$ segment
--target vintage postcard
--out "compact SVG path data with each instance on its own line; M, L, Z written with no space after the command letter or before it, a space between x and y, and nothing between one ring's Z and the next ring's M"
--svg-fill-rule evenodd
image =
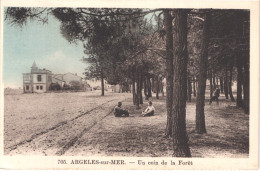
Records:
M1 0L1 70L0 93L1 97L0 134L0 169L99 169L108 170L121 169L142 170L213 169L217 170L238 169L258 169L259 105L259 1L143 1L131 0L127 1L55 0L28 0L24 1L12 0Z

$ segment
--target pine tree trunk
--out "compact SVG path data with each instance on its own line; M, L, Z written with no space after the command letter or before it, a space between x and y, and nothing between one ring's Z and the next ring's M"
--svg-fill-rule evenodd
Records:
M205 93L206 87L207 73L208 53L209 38L209 34L210 16L211 18L210 14L205 14L205 19L203 28L202 43L202 51L201 55L199 59L199 67L198 86L197 92L196 107L196 132L200 134L205 133L206 133L205 116L204 112L205 100Z
M232 102L236 101L235 100L233 96L232 87L232 76L233 66L231 66L230 70L230 74L229 78L230 76L229 81L229 86L228 84L229 90L229 94Z
M101 96L104 96L104 77L102 67L101 69L101 87L102 93L101 91Z
M237 93L236 106L239 107L243 107L242 92L242 76L243 78L242 73L242 61L241 56L237 55Z
M156 99L160 99L159 98L160 87L159 76L156 76Z
M163 98L164 96L163 83L163 78L161 76L160 81L160 93L161 91Z
M132 88L133 102L134 106L136 104L136 100L135 95L136 95L135 84L135 79L136 81L135 76L135 70L133 66L132 71Z
M140 109L140 105L139 105L139 94L138 93L135 93L135 105L136 105L136 109ZM139 87L137 86L137 87ZM138 82L137 82L138 83ZM138 85L138 84L137 85ZM137 89L138 90L138 89Z
M152 92L151 85L151 81L149 77L147 79L147 87L148 85L147 89L148 93L148 98L152 97Z
M173 96L173 135L172 133L173 139L173 157L191 157L191 154L188 143L188 138L186 130L186 103L187 81L187 58L188 60L187 53L187 11L182 9L175 10L175 27L176 25L174 44L175 45L174 50L174 73Z
M164 11L163 9L164 18L164 22L166 33L166 101L167 117L167 121L165 135L167 137L171 137L172 135L172 126L173 120L172 122L173 117L172 115L173 95L173 41L172 22L172 18L170 12L170 11L165 9Z
M227 66L225 70L224 84L224 91L226 99L230 98L228 96L228 77Z
M136 72L137 76L136 80L137 82L137 89L135 95L135 101L136 109L140 109L140 105L139 107L140 101L140 93L139 95L140 89L140 79L139 70L140 69L136 68Z
M152 78L152 87L151 85L152 89L152 92L155 93L156 93L155 83L154 79L154 75Z
M224 93L223 84L223 77L220 77L220 87L221 93Z
M140 73L140 78L139 76L140 80L139 83L140 81L139 85L140 89L139 87L139 97L140 99L139 100L140 104L143 104L143 99L142 92L143 86L142 88L143 84L143 75L141 70Z
M213 78L212 76L213 82L213 88L215 91L216 87L216 83L215 74L213 70L212 74L213 72Z
M209 80L210 78L210 100L212 97L213 92L212 79L212 70L208 71L210 72L209 76L210 76Z
M193 77L193 94L195 98L196 96L196 84L195 77Z
M130 92L131 94L131 84L129 83L129 79L127 79L126 85L127 89L127 93Z
M247 55L244 65L244 83L243 87L244 99L244 110L246 114L249 114L250 109L248 108L250 108L249 103L250 97L249 93L250 93L249 87L250 89L249 84L250 75L249 68L249 58Z
M144 77L144 91L145 99L148 100L148 97L147 84L148 86L147 81L147 77Z
M187 101L190 102L191 102L192 89L191 80L191 76L190 78L188 74L187 81Z

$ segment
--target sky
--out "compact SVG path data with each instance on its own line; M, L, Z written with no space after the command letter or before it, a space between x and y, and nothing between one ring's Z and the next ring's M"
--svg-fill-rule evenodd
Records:
M83 73L86 66L81 60L83 56L87 56L82 52L84 51L82 43L74 44L76 43L70 43L61 35L60 30L60 22L50 15L48 24L44 24L33 21L28 22L25 26L21 27L15 25L11 25L8 21L4 21L3 38L3 79L4 87L17 88L22 87L23 83L23 73L29 73L32 65L35 60L37 67L41 69L45 68L51 71L55 74L71 72L83 77Z

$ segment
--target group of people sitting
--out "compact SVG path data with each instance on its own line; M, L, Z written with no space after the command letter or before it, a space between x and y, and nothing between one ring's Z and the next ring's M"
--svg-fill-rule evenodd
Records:
M126 110L122 108L122 102L118 102L118 104L114 109L114 113L115 117L129 117L129 112ZM153 106L151 101L148 102L148 106L144 111L143 110L141 115L145 117L148 116L153 116L155 111L155 110L154 106ZM213 103L212 102L212 101L216 101L218 105L218 99L220 95L220 89L218 88L217 87L214 91L212 98L210 100L209 104Z
M118 104L114 109L114 113L115 117L129 117L129 112L121 107L122 106L122 102L118 102ZM147 116L153 116L155 111L155 110L154 106L153 106L151 101L148 102L148 107L143 111L142 112L142 116L146 117Z

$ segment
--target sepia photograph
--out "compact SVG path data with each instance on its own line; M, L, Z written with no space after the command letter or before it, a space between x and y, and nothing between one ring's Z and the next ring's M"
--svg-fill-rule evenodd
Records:
M252 29L252 13L250 8L155 8L67 7L53 6L49 7L25 6L2 6L2 91L3 101L1 105L3 124L3 156L8 158L23 157L56 157L55 164L62 168L66 168L74 164L86 165L82 169L97 165L106 170L106 165L133 166L133 169L145 168L154 169L165 166L159 169L174 169L176 165L191 169L197 159L201 160L214 159L248 160L252 156L251 137L255 137L258 144L258 134L251 135L252 128L257 134L258 128L251 126L252 119L258 122L258 106L251 108L251 87L252 73L257 71L252 69L251 33ZM247 169L258 168L258 154L252 166ZM258 100L259 88L257 83L256 91ZM104 160L91 157L109 158ZM132 158L129 161L123 158Z

